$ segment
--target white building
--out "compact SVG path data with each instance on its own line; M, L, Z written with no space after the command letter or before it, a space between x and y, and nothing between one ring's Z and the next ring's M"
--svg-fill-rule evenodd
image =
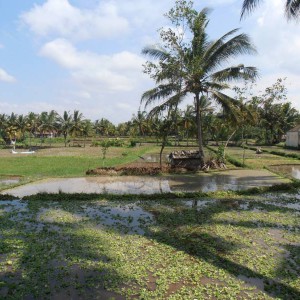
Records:
M300 147L300 125L297 126L289 130L286 134L286 146L288 147L292 147L296 148Z

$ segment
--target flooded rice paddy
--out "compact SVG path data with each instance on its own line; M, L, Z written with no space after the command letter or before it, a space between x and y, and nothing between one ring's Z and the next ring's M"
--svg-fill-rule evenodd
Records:
M33 183L2 191L2 194L10 194L20 198L39 193L56 193L60 192L67 193L91 193L128 194L160 194L174 192L191 192L200 191L207 192L221 190L240 190L247 189L252 187L269 186L287 181L266 170L232 170L215 173L206 173L191 175L173 175L156 177L144 176L107 176L76 178L59 178L43 180Z
M267 194L246 199L222 200L208 198L189 200L139 200L137 195L133 201L117 200L106 201L105 197L88 200L72 200L72 196L54 201L44 201L44 199L0 201L0 299L207 299L300 299L300 220L298 208L300 195L296 194Z

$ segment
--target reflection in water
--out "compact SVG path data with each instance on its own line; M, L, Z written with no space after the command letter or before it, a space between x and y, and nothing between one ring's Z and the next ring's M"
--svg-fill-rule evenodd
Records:
M92 206L82 206L83 211L82 215L92 219L96 219L100 225L116 227L120 230L130 234L145 234L145 229L147 225L153 222L153 216L140 207L133 203L129 204L116 205L110 202L110 206L97 205L93 204Z
M300 166L296 167L297 166L293 166L292 169L292 177L297 178L295 179L300 179Z
M194 208L198 210L202 210L201 209L206 207L208 205L217 203L216 202L216 201L211 199L207 200L198 200L194 199L196 200L184 200L183 202L186 206Z
M291 176L296 179L300 179L300 166L299 164L297 165L277 165L271 166L272 170L274 170L276 172L283 173L288 175Z
M2 194L11 194L17 197L22 197L39 193L56 193L60 192L67 193L97 193L126 194L142 194L165 193L171 192L168 181L162 178L157 178L142 176L144 177L124 176L119 177L107 176L101 177L71 178L48 179L25 185L12 189L3 191Z
M12 211L24 212L28 210L27 206L27 202L26 202L19 200L1 200L0 203L0 208L1 208L6 212L14 212Z
M40 181L34 183L21 186L13 189L2 191L2 194L11 194L17 197L22 197L44 192L51 193L57 193L60 191L66 193L99 193L122 194L148 194L178 192L188 192L201 191L206 192L220 190L240 190L253 187L268 186L284 182L280 178L274 175L270 172L266 170L234 170L230 171L225 171L221 173L216 173L185 175L172 175L160 177L140 176L107 176L79 178L65 178L51 179Z
M0 185L5 185L16 184L20 182L20 178L14 177L10 178L0 178Z
M212 173L205 175L201 176L197 175L183 176L169 176L169 183L172 191L192 191L199 191L208 192L220 190L240 190L254 187L267 186L280 183L282 182L282 179L274 175L270 172L266 170L234 170L230 171L226 171L221 173Z

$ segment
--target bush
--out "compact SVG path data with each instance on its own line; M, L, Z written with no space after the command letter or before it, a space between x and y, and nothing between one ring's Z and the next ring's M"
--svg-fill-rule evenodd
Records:
M108 139L100 141L93 141L91 146L97 147L101 146L102 147L123 147L125 144L124 140L117 138L113 139Z
M137 141L135 140L130 140L130 147L136 147L137 143Z

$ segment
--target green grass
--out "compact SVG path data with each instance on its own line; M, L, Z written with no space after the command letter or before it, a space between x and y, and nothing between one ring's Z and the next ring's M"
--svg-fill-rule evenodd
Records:
M244 166L253 169L258 169L267 168L272 165L291 164L299 164L299 160L294 158L288 157L275 155L267 152L257 155L255 151L250 149L244 149L240 147L226 147L226 154L228 158L229 156L229 161L234 164L234 160L238 166L243 166L243 155L245 155ZM217 150L217 146L210 146L210 148Z
M248 197L242 196L233 200L228 198L221 200L210 198L198 198L198 209L179 199L157 199L149 198L126 200L116 196L110 200L94 195L72 199L72 195L55 195L61 198L59 202L46 199L41 195L22 202L0 202L0 229L1 233L0 252L0 299L53 299L59 296L64 299L80 297L84 299L115 299L121 296L129 299L299 299L300 295L300 219L295 209L285 207L298 201L293 194L287 195L274 194ZM272 205L274 201L282 203L282 207Z
M80 156L38 156L38 154L34 156L10 156L0 159L0 175L16 175L36 178L43 177L73 177L84 176L86 171L98 167L102 167L103 161L99 149L95 150L95 151L99 152L99 156L82 155ZM153 149L153 147L141 147L137 148L126 148L119 150L126 153L125 157L119 151L117 156L109 156L113 149L109 148L108 151L108 156L104 162L106 167L122 164L134 161L140 156Z

